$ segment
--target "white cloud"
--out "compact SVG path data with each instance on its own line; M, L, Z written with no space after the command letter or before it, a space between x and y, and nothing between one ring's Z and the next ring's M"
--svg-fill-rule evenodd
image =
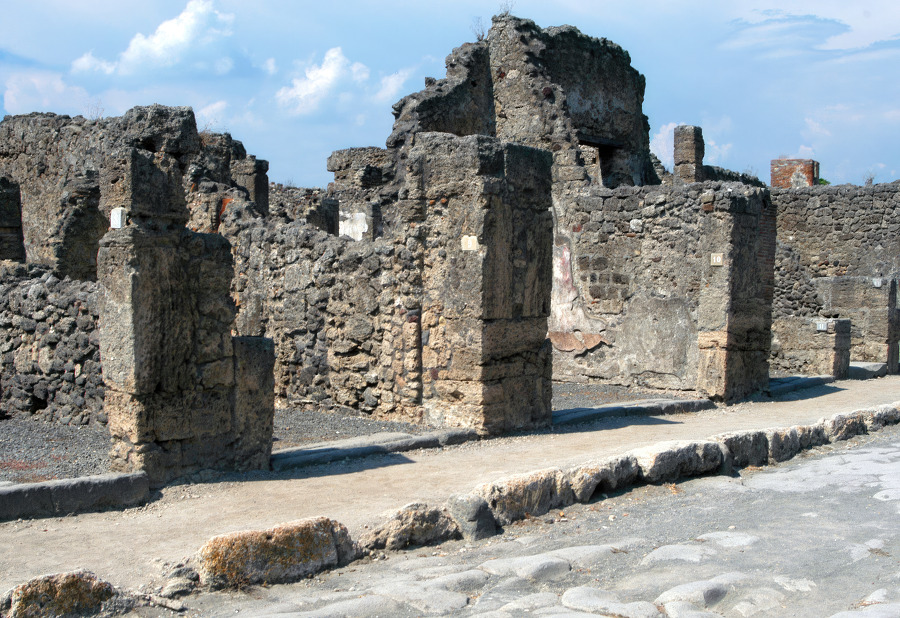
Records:
M72 62L72 72L91 72L95 71L107 74L112 74L116 69L116 64L99 59L94 56L92 52L88 52Z
M186 61L192 56L210 48L222 48L221 42L232 35L231 26L235 15L222 13L214 9L212 0L190 0L183 11L175 18L162 22L150 36L137 33L115 63L97 58L90 51L72 62L72 72L91 72L96 71L108 74L130 75L156 69L171 67ZM221 56L212 62L217 74L227 73L234 66L230 58Z
M380 87L377 93L373 97L375 101L382 102L393 102L398 96L404 84L412 74L413 69L407 68L396 72L390 75L383 77L380 82Z
M704 164L709 165L721 165L727 158L734 144L730 143L720 145L711 139L705 139Z
M220 100L203 107L196 111L197 124L202 128L218 127L223 124L228 106L228 101Z
M303 78L293 78L290 86L285 86L276 93L276 99L279 104L295 114L307 114L316 111L327 96L337 88L341 82L348 78L358 82L367 78L369 72L367 67L359 63L351 64L339 46L327 51L321 65L312 64L305 69Z
M262 67L265 72L270 75L274 75L277 71L277 68L275 58L269 58L263 63Z
M661 126L658 132L654 134L650 141L650 149L669 171L673 170L674 165L674 131L675 127L683 123L671 122Z
M798 149L797 153L791 158L800 159L813 159L815 156L815 152L813 148L805 145L801 145Z
M812 118L805 118L805 123L807 127L809 133L826 137L831 136L831 132L821 123L817 121Z
M34 111L49 111L75 113L82 113L90 104L90 97L83 88L66 84L60 74L37 71L38 72L16 73L7 78L5 85L3 108L11 114L22 114Z
M736 12L738 17L749 22L756 23L769 20L774 16L778 18L806 18L813 17L838 23L842 28L842 32L830 36L816 47L826 50L847 50L864 48L878 42L900 39L900 5L894 0L868 0L864 3L850 2L843 0L818 0L814 3L804 2L786 3L782 0L771 1L750 3L734 3L728 7Z
M353 81L360 83L369 79L370 73L369 69L363 63L355 62L350 68Z
M232 69L234 64L233 60L229 57L223 57L215 61L214 66L214 72L218 75L225 75Z

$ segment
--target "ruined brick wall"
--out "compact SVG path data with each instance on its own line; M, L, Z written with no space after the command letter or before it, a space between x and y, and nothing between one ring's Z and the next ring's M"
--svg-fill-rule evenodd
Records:
M766 191L737 184L703 183L678 187L648 187L612 190L598 189L574 201L575 215L570 228L556 231L568 241L556 244L554 306L549 328L554 346L554 378L573 381L596 381L698 391L731 400L766 385L770 307L766 301L766 286L771 290L774 239L761 232L764 220L773 215ZM721 256L721 267L713 264L714 254Z
M870 186L817 186L795 189L772 189L772 199L778 211L778 235L780 246L776 267L776 294L774 302L777 319L798 315L850 318L852 326L851 360L889 363L889 367L896 367L899 332L896 302L890 291L900 277L900 182Z
M385 332L390 332L399 276L406 277L417 270L412 263L398 264L394 273L395 249L393 242L355 243L312 228L301 221L285 224L268 221L236 208L227 215L221 231L233 243L235 263L233 294L238 306L236 329L241 335L266 335L274 340L276 349L275 388L281 405L345 406L365 412L388 412L392 397L382 397L387 392L393 392L392 374L380 365Z
M790 190L772 189L772 199L777 208L779 239L794 250L808 267L813 277L847 275L892 278L900 277L900 181L869 186L840 185L836 186L817 186Z
M795 189L814 186L818 185L819 177L819 163L813 160L795 159L776 159L771 161L770 167L771 173L771 187L782 189Z
M68 424L106 423L106 416L103 412L104 389L101 372L97 321L99 316L100 292L96 282L60 280L44 266L0 261L0 385L0 416L18 414L34 415L44 420Z

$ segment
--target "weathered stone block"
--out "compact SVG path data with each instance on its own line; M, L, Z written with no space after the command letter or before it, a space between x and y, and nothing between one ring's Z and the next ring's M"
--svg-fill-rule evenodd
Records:
M623 455L606 458L595 463L579 466L568 471L567 476L576 499L580 502L588 502L598 492L606 492L630 486L640 479L641 471L636 458L630 455Z
M723 453L719 443L710 441L690 442L675 441L660 443L630 452L637 462L644 480L651 483L673 481L679 478L700 475L719 469L723 462Z
M505 525L529 516L537 516L547 513L549 509L574 504L575 497L568 479L560 469L547 469L517 476L478 486L473 493L484 498L498 523Z
M86 571L76 571L68 573L49 575L36 578L18 586L12 590L7 616L11 618L49 618L55 616L67 616L99 613L103 603L118 595L112 585L97 578L93 573Z
M431 507L420 502L407 505L391 516L388 521L367 532L359 538L359 546L362 551L369 551L381 549L396 550L411 546L426 546L461 537L461 533L458 525L448 509Z
M326 518L320 517L284 524L267 530L237 532L211 538L199 551L199 572L202 584L213 588L228 587L239 587L251 584L268 583L272 584L296 581L326 568L345 565L355 557L356 551L345 526Z

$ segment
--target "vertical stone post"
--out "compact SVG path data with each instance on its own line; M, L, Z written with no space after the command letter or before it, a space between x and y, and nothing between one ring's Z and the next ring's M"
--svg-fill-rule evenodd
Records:
M674 172L676 177L685 183L700 182L704 181L703 168L703 160L705 152L705 146L701 127L688 125L678 125L674 131Z
M97 275L105 294L101 317L100 344L106 393L104 405L113 442L111 469L122 471L146 470L153 486L201 469L267 468L271 445L274 392L272 377L275 350L270 340L242 337L236 346L230 334L235 311L229 292L233 272L229 242L219 235L192 233L183 226L188 219L177 162L170 156L125 148L106 157L101 178L101 195L107 209L124 208L128 224L110 231L101 239Z
M423 408L427 420L447 425L472 427L493 433L549 424L551 417L551 355L546 335L551 291L552 217L550 211L552 158L549 152L510 144L484 136L457 137L447 134L418 134L410 156L410 198L421 199L427 212L423 288L422 324Z
M269 211L269 183L267 174L269 166L268 161L259 159L251 155L244 159L236 160L231 162L231 170L232 178L236 184L244 187L248 190L250 198L255 204L260 214L267 215Z
M700 293L698 324L699 368L697 389L716 399L730 400L739 399L768 385L768 360L771 343L773 267L775 244L764 223L771 215L772 206L766 190L732 183L720 191L708 190L701 195L702 216L700 248L705 270Z

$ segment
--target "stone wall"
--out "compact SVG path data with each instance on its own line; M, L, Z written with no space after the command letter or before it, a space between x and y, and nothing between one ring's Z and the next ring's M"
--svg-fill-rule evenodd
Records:
M106 423L106 417L103 411L104 386L102 381L97 323L99 315L100 291L96 282L61 280L50 272L48 267L5 261L0 263L0 383L0 417L15 414L33 415L44 420L69 424Z
M556 285L550 337L554 344L554 378L568 381L593 381L699 391L715 398L736 399L766 385L775 236L764 231L774 227L774 213L766 191L740 184L697 183L678 187L648 187L612 190L595 189L575 201L575 214L569 229L558 229L555 262Z
M298 188L270 182L269 197L269 210L268 217L272 219L279 219L285 223L296 221L305 220L309 225L333 235L337 235L339 230L339 217L337 200L327 197L323 189L315 188Z
M234 245L236 272L234 293L239 309L237 328L241 334L266 335L275 340L277 397L291 405L344 406L379 416L472 427L491 432L549 423L549 354L544 343L549 299L551 224L549 155L528 148L509 146L493 138L421 133L416 136L399 174L401 200L385 197L385 215L392 224L375 240L331 236L300 221L285 224L238 207L226 214L221 231Z
M870 186L817 186L795 189L772 189L772 199L778 210L778 236L780 245L776 267L776 295L774 303L776 320L797 316L819 316L827 318L850 318L852 326L851 359L855 361L886 362L890 371L896 371L900 331L895 289L900 271L900 182Z
M851 334L851 321L847 319L813 319L802 317L785 317L773 321L772 330L772 346L770 364L772 375L779 376L800 374L807 375L827 375L839 379L846 379L849 373Z
M100 238L107 231L110 212L101 201L99 176L105 156L117 148L128 147L167 154L175 159L184 179L184 187L193 216L189 224L196 230L215 231L222 208L235 199L251 200L263 214L268 210L267 163L247 154L242 144L227 134L198 133L191 108L153 105L133 108L120 117L97 120L42 113L5 117L0 124L0 249L4 250L5 238L22 234L25 253L21 258L4 252L6 259L20 259L51 266L56 276L83 279L96 279L96 255ZM15 229L16 188L20 213L19 231Z
M266 469L271 450L274 407L272 373L274 354L270 343L260 338L231 338L235 309L229 293L233 276L230 243L218 234L197 234L184 227L189 218L178 160L164 153L125 147L108 154L102 167L101 192L106 207L126 209L128 225L108 232L101 241L98 262L98 278L104 290L100 337L104 381L107 387L104 403L113 442L111 469L118 471L146 471L154 486L199 469Z

